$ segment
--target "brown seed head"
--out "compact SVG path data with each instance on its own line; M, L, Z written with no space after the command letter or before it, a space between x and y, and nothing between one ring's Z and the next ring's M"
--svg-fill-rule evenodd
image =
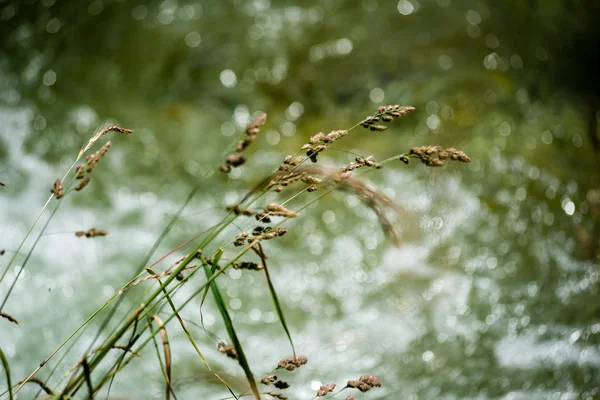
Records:
M15 318L8 314L3 312L0 312L0 317L4 318L18 325L18 322Z
M376 387L381 387L381 381L376 377L372 375L363 375L357 380L352 380L347 382L347 387L352 388L356 388L362 392L366 392Z
M269 214L273 216L282 216L288 218L294 218L298 216L298 214L286 208L281 205L275 203L271 203L264 208L264 212Z
M249 209L244 209L240 207L240 203L235 204L230 206L227 206L226 209L227 211L232 212L236 215L238 215L251 216L256 214L256 211Z
M262 127L266 122L267 118L267 114L266 113L262 113L256 117L246 128L246 133L252 135L256 135L256 133L258 133L260 127Z
M292 371L301 366L306 364L308 360L305 356L297 356L296 358L292 357L281 360L278 364L278 368L284 368L288 370L288 371Z
M277 380L277 376L273 375L266 375L261 378L261 383L268 386L269 384L274 382Z
M311 145L316 144L320 142L322 142L325 137L325 134L321 132L318 133L309 138L309 140L308 144Z
M380 387L382 386L381 382L376 376L370 375L362 375L359 379L360 381L365 383L372 387Z
M233 167L237 167L242 165L246 162L246 158L244 154L242 153L233 153L229 155L228 155L226 159L227 166L228 165L229 165Z
M51 188L51 193L53 193L56 197L58 199L62 198L64 195L64 187L60 179L57 179L54 184L52 190Z
M218 350L222 353L226 354L228 358L237 359L238 358L237 353L233 345L226 345L223 343L219 343L218 348Z
M257 271L264 269L264 267L263 266L253 262L238 262L240 263L235 263L231 266L235 269L241 270L242 269L248 270Z
M108 133L112 131L127 135L132 134L133 130L125 128L115 125L109 125L101 130L101 134L103 135Z
M275 387L282 390L286 389L290 387L289 383L288 383L284 381L279 380L274 383L274 385Z
M76 191L80 191L86 187L90 182L90 178L91 177L87 176L85 178L81 180L81 181L75 188Z
M248 232L246 232L244 231L237 235L235 240L233 244L238 247L244 245L245 240L248 236Z
M420 159L424 165L434 167L439 167L444 165L443 160L449 160L467 163L472 160L462 151L452 148L444 149L439 146L422 146L420 147L413 147L410 151L408 156ZM407 158L404 154L400 159L407 164Z
M322 397L333 391L335 389L336 385L335 383L331 383L324 385L320 386L320 387L317 393L317 397Z
M369 128L372 131L384 131L388 129L388 127L383 125L370 125Z
M414 110L414 107L410 106L390 105L385 105L378 108L376 115L369 116L362 121L361 124L364 128L368 128L374 131L382 131L388 129L383 125L375 125L380 119L384 122L389 122L404 115L409 112Z
M288 397L282 394L273 392L266 392L264 393L270 396L275 399L286 400L288 399Z
M92 228L87 231L79 231L75 232L76 237L81 237L85 236L87 238L92 238L100 236L104 236L108 235L108 231L100 229Z
M231 167L229 165L225 164L221 164L219 167L219 169L221 172L228 173L231 171Z

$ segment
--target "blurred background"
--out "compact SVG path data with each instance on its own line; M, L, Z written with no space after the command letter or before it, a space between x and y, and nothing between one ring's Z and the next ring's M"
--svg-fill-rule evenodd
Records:
M62 176L96 128L112 122L136 130L130 137L112 135L112 147L83 192L67 196L22 274L4 310L20 321L19 327L3 324L0 345L10 360L14 382L25 378L65 337L127 281L194 185L203 185L153 259L220 220L230 205L316 132L350 127L384 104L412 105L418 110L391 124L387 132L356 130L319 159L323 165L345 165L358 154L381 160L422 144L456 147L471 155L473 162L436 169L398 163L366 176L369 183L407 209L397 225L403 232L403 244L397 248L384 235L373 213L350 194L335 194L322 199L289 224L290 234L266 246L273 276L299 353L308 356L309 365L285 377L292 385L287 394L292 399L311 399L321 383L346 381L368 373L380 377L383 388L354 396L358 399L600 399L600 295L598 291L600 250L600 111L599 3L592 0L454 0L274 1L0 0L0 182L0 248L7 249L0 266L4 267L45 202L53 182ZM220 282L256 376L265 373L291 353L261 274L232 272ZM218 399L228 395L205 369L175 323L170 325L175 390L180 398ZM163 398L164 382L154 352L149 351L117 377L109 398ZM230 146L242 137L245 125L261 110L270 117L249 152L249 162L228 176L215 170ZM190 325L212 366L240 391L246 389L241 368L216 350L217 341ZM82 355L98 327L93 326L62 362L49 384L56 384ZM220 339L228 337L210 300L205 309L205 323ZM73 232L94 227L110 231L106 238L76 238ZM20 255L0 290L4 297L23 260ZM199 322L198 301L183 313L190 322ZM309 193L290 202L294 210L314 198ZM58 358L37 374L45 380ZM268 198L280 202L290 198L292 191ZM20 398L32 398L38 389L29 387ZM219 245L236 235L234 230L219 238ZM192 280L188 295L203 279ZM130 295L125 304L134 305L138 298Z

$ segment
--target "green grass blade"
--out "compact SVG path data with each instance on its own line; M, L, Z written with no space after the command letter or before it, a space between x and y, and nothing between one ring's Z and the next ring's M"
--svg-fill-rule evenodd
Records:
M9 396L9 400L13 400L12 384L11 380L10 369L8 361L5 356L1 348L0 349L0 359L2 362L4 368L7 381L8 390Z
M233 345L237 353L239 363L244 371L249 384L255 397L255 399L260 400L260 394L255 380L236 333L232 321L218 287L215 279L210 282L210 287L216 302ZM212 276L207 266L205 266L205 271L207 279L211 280Z
M193 338L190 331L187 328L178 310L172 300L165 287L163 290L165 297L171 308L174 314L178 320L188 339L207 368L212 374L224 384L235 399L238 399L232 389L226 381L215 372L213 370ZM156 274L152 269L148 268L149 272ZM220 252L219 259L223 252L223 250L219 248ZM158 282L162 285L160 278L156 278Z
M260 243L257 243L258 248L260 257L264 268L266 278L271 296L278 316L283 327L285 331L291 346L294 359L296 356L295 348L294 346L289 329L285 320L284 314L273 284L269 274L267 266L266 259L263 249Z
M33 244L29 250L23 262L22 262L20 270L14 278L13 281L0 306L0 312L3 310L13 290L29 260L39 242L43 236L49 225L55 216L62 202L60 199L57 205L56 205L51 214L44 225ZM10 267L10 263L6 268L8 269ZM18 254L15 252L14 258ZM68 189L71 185L68 185L67 188ZM20 246L18 250L20 252Z
M213 259L211 270L211 276L216 271L218 263L220 260L224 252L222 248L219 248L216 253ZM200 311L201 325L204 331L208 333L204 325L203 321L203 317L202 308L208 293L210 286L206 286L203 293L201 300L200 307ZM203 263L207 264L205 257L201 255Z

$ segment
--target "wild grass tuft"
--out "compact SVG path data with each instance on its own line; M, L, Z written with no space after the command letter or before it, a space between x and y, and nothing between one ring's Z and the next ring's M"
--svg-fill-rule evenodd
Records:
M109 397L116 376L132 362L152 362L140 355L149 343L153 343L165 384L164 397L177 399L173 365L179 361L173 359L167 329L173 338L171 320L176 320L201 363L218 382L234 398L250 395L257 399L264 395L285 400L286 395L272 391L260 392L253 370L263 370L261 384L283 391L296 384L278 378L273 373L278 370L294 371L309 362L305 356L297 355L293 340L293 327L288 324L285 314L285 304L281 302L276 289L277 273L270 268L273 260L266 256L270 240L277 240L289 231L283 225L291 219L303 217L310 205L334 191L354 194L376 215L383 230L395 245L400 245L401 233L395 228L394 219L405 215L404 209L387 196L369 186L361 179L362 175L401 161L406 164L413 158L430 167L444 166L446 161L470 162L469 157L458 149L435 146L417 147L379 162L372 156L357 156L354 161L344 166L322 165L320 155L328 150L332 143L342 140L357 128L368 129L378 135L388 129L388 124L415 109L410 106L390 105L383 106L351 127L313 135L301 149L285 158L278 167L245 194L239 203L223 207L228 213L221 221L151 262L158 247L188 204L199 191L200 186L194 187L133 274L115 293L66 338L24 379L13 387L8 360L0 348L0 355L8 386L0 396L8 394L10 400L28 383L35 383L48 395L69 398L85 392L88 398L96 398L103 389ZM264 274L275 312L291 347L291 357L284 358L270 371L250 360L221 291L219 282L231 267L245 274ZM129 135L132 131L114 124L96 131L82 148L63 177L53 183L50 196L0 276L1 283L52 199L56 198L51 214L27 254L21 272L54 218L63 198L83 189L92 182L91 176L102 158L109 157L110 141L86 157L83 163L75 166L103 135L113 132ZM199 324L192 324L204 327L202 309L210 291L230 343L218 342L217 349L223 356L236 361L245 379L245 383L227 381L212 368L181 314L190 305L200 303ZM219 168L225 173L247 162L249 158L245 151L256 139L266 121L266 114L260 113L246 128L244 135ZM53 378L56 370L76 348L85 335L94 337L69 373L59 379ZM374 375L363 375L357 380L348 381L341 390L356 389L364 393L383 385ZM10 314L1 312L18 281L18 274L0 306L0 323L18 321ZM79 237L94 238L107 235L108 230L91 228L74 234ZM320 386L315 397L335 396L336 382ZM276 192L288 197L285 201L267 203L264 199L269 192ZM38 374L61 351L53 368L43 380ZM239 226L239 231L220 244L221 234ZM304 204L294 210L288 205L293 199L304 199ZM181 251L178 260L165 266L165 258ZM123 299L128 296L132 307L125 309ZM249 261L249 257L258 257L259 262ZM213 338L213 334L204 329L203 333Z

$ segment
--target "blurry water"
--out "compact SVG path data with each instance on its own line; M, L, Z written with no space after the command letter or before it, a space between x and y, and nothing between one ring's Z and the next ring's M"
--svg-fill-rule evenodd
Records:
M408 212L397 220L404 242L396 249L386 238L371 211L352 196L334 192L285 225L291 233L266 245L272 278L282 301L298 353L308 356L309 363L297 371L276 373L290 383L289 398L310 399L322 383L336 382L340 387L363 374L375 374L384 385L362 397L376 399L448 398L557 399L597 398L600 385L600 331L598 249L599 190L597 156L591 151L584 120L577 107L564 93L538 99L531 75L551 48L518 54L511 30L491 31L504 14L483 2L418 1L345 3L334 1L303 7L267 2L93 2L89 3L44 1L30 5L5 1L0 10L5 32L0 62L0 180L9 186L0 189L0 247L8 251L0 260L3 268L46 200L53 182L64 172L96 127L115 121L136 131L132 137L111 135L113 147L94 172L89 189L67 196L24 270L4 310L19 319L19 327L3 322L0 345L10 361L14 382L22 379L131 276L194 184L202 187L152 260L225 217L224 205L237 201L245 191L316 132L349 127L383 103L413 104L418 111L394 122L385 133L357 130L319 162L341 165L355 158L345 150L382 159L422 144L438 144L465 149L474 162L435 170L399 162L365 176L369 183L397 201ZM257 378L291 353L261 274L232 271L219 282ZM179 398L220 398L228 395L206 370L176 324L168 325L174 360L174 384ZM164 382L151 345L115 381L110 398L163 398ZM247 164L228 178L214 170L255 112L261 110L270 114ZM240 392L246 388L241 368L216 350L217 343L199 329L198 298L183 314L212 366ZM95 335L95 326L76 344L50 382L54 385L80 357ZM224 341L227 335L210 300L205 307L205 325ZM72 233L95 226L109 231L107 238L78 238ZM0 290L5 295L24 258L19 255ZM182 301L203 283L199 276L175 296ZM320 191L292 200L290 208L299 208ZM138 305L141 289L126 300L123 310ZM265 202L287 200L292 192L269 195ZM237 232L233 228L218 239L216 245L225 244ZM38 373L45 379L57 357ZM32 398L37 388L27 387L21 398ZM239 219L240 229L252 223Z

